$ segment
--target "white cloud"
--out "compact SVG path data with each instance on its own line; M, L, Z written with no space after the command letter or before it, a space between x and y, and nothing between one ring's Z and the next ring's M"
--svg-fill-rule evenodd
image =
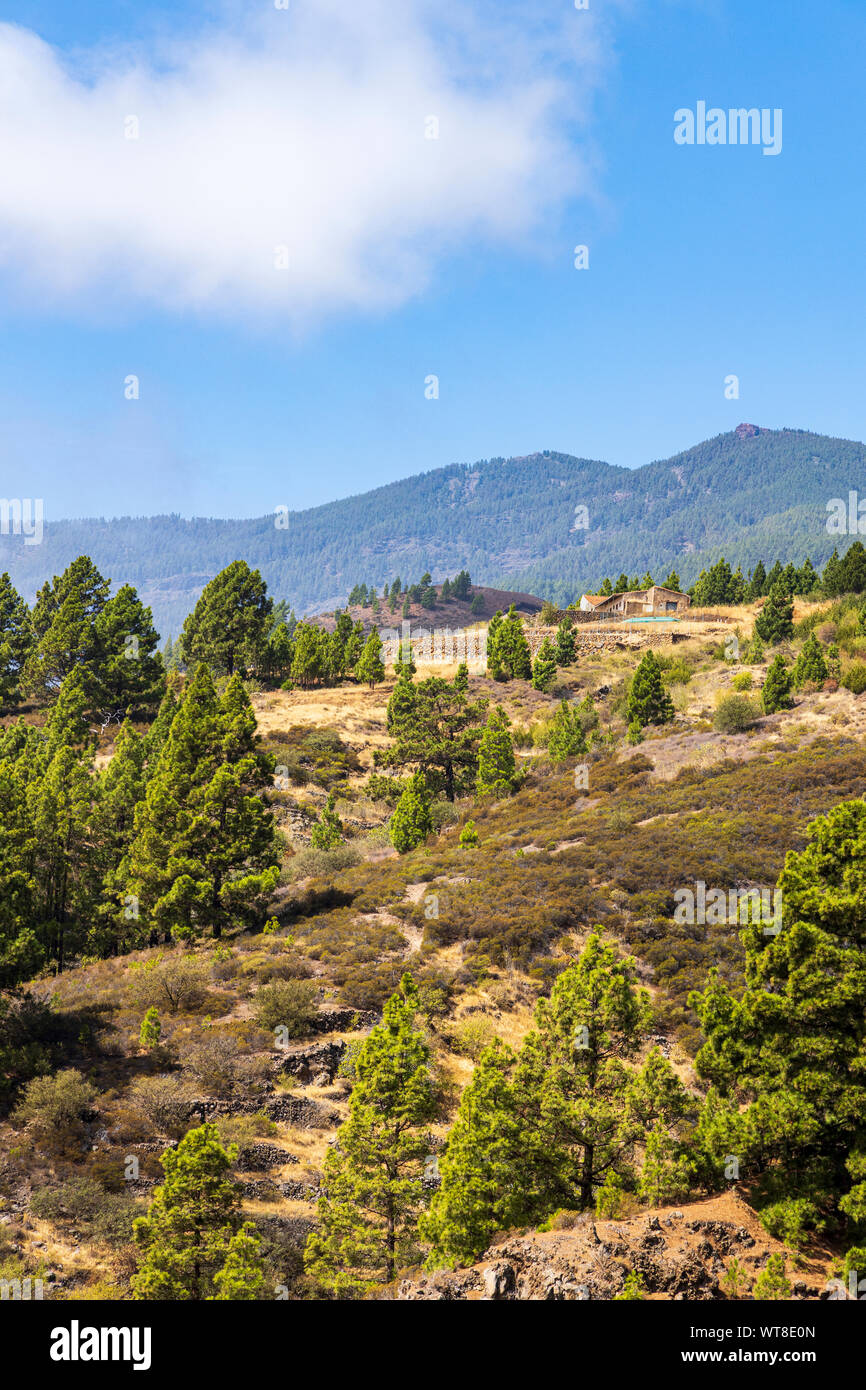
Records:
M382 311L424 289L446 253L462 246L524 245L564 199L589 190L590 179L573 136L604 62L594 19L555 0L455 3L450 0L291 0L291 10L262 9L254 33L226 25L157 53L132 49L69 59L23 28L0 24L0 270L43 304L142 302L173 310L202 310L246 316L276 313L300 326L334 310ZM289 270L275 269L275 247L288 246ZM427 116L439 118L439 140L424 139ZM126 117L138 117L139 139L123 138Z

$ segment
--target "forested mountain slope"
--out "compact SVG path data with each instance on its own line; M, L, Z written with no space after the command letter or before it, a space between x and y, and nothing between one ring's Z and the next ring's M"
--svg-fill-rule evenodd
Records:
M176 634L207 580L240 555L261 571L272 595L287 599L298 612L322 611L344 602L351 587L361 581L378 587L398 574L431 572L435 581L467 567L477 583L529 591L565 604L608 574L669 568L673 556L684 585L722 554L745 571L758 560L810 558L820 567L837 544L844 551L850 539L827 534L827 500L848 495L866 475L866 449L862 444L795 430L772 431L744 425L666 460L630 469L547 451L523 457L451 465L287 517L232 521L171 516L50 522L49 500L43 544L26 545L22 535L0 534L0 565L29 600L40 585L81 553L89 554L103 573L135 585L152 610L161 635Z

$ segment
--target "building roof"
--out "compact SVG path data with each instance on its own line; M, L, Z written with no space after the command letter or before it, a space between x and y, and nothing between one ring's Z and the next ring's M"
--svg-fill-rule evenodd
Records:
M596 595L584 594L582 597L584 601L595 606L605 602L607 597L611 597L604 595Z

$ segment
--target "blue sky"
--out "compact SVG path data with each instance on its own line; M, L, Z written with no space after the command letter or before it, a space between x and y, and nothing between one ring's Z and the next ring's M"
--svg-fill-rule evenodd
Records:
M25 74L0 103L0 141L23 152L0 197L0 493L44 497L46 519L97 514L261 515L279 504L299 509L445 464L548 448L634 467L747 421L866 439L862 54L866 44L863 0L754 5L754 0L592 0L586 13L561 0L514 0L504 27L494 0L463 0L462 13L418 0L396 38L378 0L357 0L357 33L339 35L336 0L291 0L288 14L257 6L56 3L4 5L0 71ZM754 147L677 147L674 112L703 100L710 106L783 109L783 152L775 158ZM293 263L286 276L250 265L259 226L267 257L284 234ZM444 112L437 142L418 134L434 100ZM141 138L124 142L118 122L140 107ZM574 245L589 245L589 270L574 270ZM740 399L725 399L727 375L739 376ZM127 375L139 377L139 399L124 399ZM439 377L439 399L424 398L427 375ZM282 190L290 143L292 195Z

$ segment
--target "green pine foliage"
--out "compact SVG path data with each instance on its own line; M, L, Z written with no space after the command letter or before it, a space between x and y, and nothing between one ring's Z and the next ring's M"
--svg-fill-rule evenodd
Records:
M513 791L517 783L516 762L509 718L503 706L499 705L489 713L480 742L478 753L478 767L475 790L479 796L507 796Z
M793 634L793 604L786 595L782 586L777 583L770 590L769 595L754 624L754 633L766 644L772 646L791 638Z
M771 714L791 707L793 703L790 692L792 687L791 674L781 654L780 652L774 658L768 670L762 689L762 703L765 714Z
M555 714L550 731L548 745L548 754L553 764L559 764L570 758L584 754L587 750L586 737L578 708L562 699Z
M317 821L313 826L311 832L311 843L315 849L328 850L344 842L344 828L335 808L335 796L332 791L328 796L324 807Z
M534 688L542 692L548 691L555 678L557 669L557 656L553 643L549 637L545 637L536 656L532 669L532 684Z
M205 587L193 611L185 621L181 638L181 649L184 662L189 668L205 662L215 674L233 675L235 671L246 672L259 669L267 646L273 604L266 591L266 585L257 569L252 571L245 561L237 560L222 570Z
M127 894L137 905L139 929L188 940L209 930L218 937L227 923L249 921L279 878L279 855L273 819L258 795L272 782L274 758L259 751L254 715L240 677L234 675L221 699L217 696L209 670L202 663L185 693L135 816L135 836L119 872Z
M571 616L566 613L557 627L555 652L557 665L561 667L571 666L575 659L575 635L573 630Z
M389 706L389 730L394 741L388 749L375 751L374 760L377 767L412 767L422 772L429 790L434 793L442 792L450 802L470 790L477 779L480 741L487 712L487 699L470 701L457 684L438 677L431 677L415 683L404 683L401 676Z
M746 989L737 997L713 970L705 990L692 996L706 1040L696 1059L698 1074L714 1086L702 1130L702 1145L718 1176L728 1153L738 1154L743 1177L756 1177L764 1221L772 1233L797 1245L808 1231L864 1219L866 1085L862 1060L866 1054L866 973L863 968L866 929L862 903L866 864L866 802L857 800L841 804L810 824L806 849L789 853L777 886L781 897L781 923L751 922L744 932Z
M406 853L417 847L433 829L431 816L429 795L423 774L419 772L411 776L398 801L390 822L389 831L391 842L400 854Z
M557 977L549 998L537 1002L534 1030L528 1034L517 1056L497 1041L485 1051L464 1095L440 1165L441 1185L420 1228L432 1245L430 1266L472 1262L487 1248L494 1233L505 1226L537 1224L561 1207L586 1211L594 1207L596 1190L612 1173L634 1188L641 1181L648 1196L657 1191L681 1193L691 1171L679 1127L690 1106L688 1096L668 1062L655 1049L641 1068L634 1063L650 1018L648 996L634 987L634 963L592 934L579 958ZM640 1178L637 1149L647 1132L655 1134L646 1173Z
M175 1149L168 1149L160 1160L165 1172L165 1182L156 1190L147 1215L134 1220L134 1236L139 1252L139 1269L132 1279L133 1297L139 1300L203 1301L217 1299L252 1300L261 1296L264 1282L259 1238L254 1224L240 1221L240 1188L229 1175L237 1150L222 1148L215 1125L205 1124L188 1132Z
M670 695L663 683L661 669L653 649L648 649L640 661L630 686L628 696L628 715L630 724L636 724L641 728L651 725L663 724L674 720L674 709Z
M385 675L385 669L382 657L382 642L377 629L372 629L368 637L355 668L356 679L360 682L368 684L371 689L383 680Z
M495 679L503 680L520 679L529 680L532 675L532 663L529 644L525 635L521 618L512 604L506 615L496 613L488 626L487 639L487 652L488 670Z
M417 1259L417 1222L425 1204L423 1183L424 1167L432 1142L428 1126L436 1105L428 1044L416 1020L420 997L411 975L406 974L385 1006L382 1023L373 1029L354 1057L354 1080L347 1121L341 1126L325 1160L316 1231L308 1237L304 1255L306 1270L318 1283L344 1297L361 1294L380 1283L393 1281L398 1270Z
M8 572L0 576L0 712L10 709L20 702L23 697L21 680L31 641L28 608L12 584Z
M822 648L812 631L808 636L796 660L792 673L792 685L796 688L801 688L807 683L813 683L820 686L828 678L829 672Z

